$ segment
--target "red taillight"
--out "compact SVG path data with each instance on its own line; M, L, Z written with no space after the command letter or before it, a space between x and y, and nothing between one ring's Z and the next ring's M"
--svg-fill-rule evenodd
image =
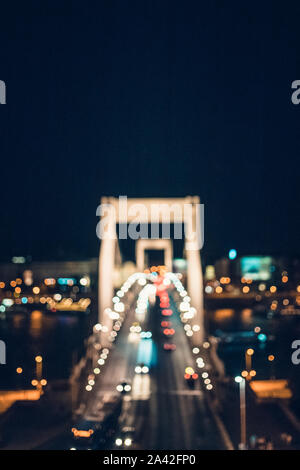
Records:
M174 344L165 343L164 345L164 349L167 350L174 350L176 349L176 345Z
M196 373L195 372L192 376L192 377L194 380L198 379L198 374Z
M164 334L168 336L174 335L175 331L173 328L165 328L163 331Z
M191 376L189 376L191 375L186 373L184 376L185 379L190 379Z
M162 315L167 316L173 315L171 314L173 313L171 309L163 309L162 311Z

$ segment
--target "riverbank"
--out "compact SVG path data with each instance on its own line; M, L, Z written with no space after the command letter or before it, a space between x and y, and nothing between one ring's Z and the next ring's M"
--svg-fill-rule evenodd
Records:
M71 404L71 392L68 381L62 381L58 382L52 382L45 390L45 394L37 401L20 401L16 402L4 413L0 417L0 449L12 449L17 450L22 449L27 450L34 449L41 446L45 442L70 429L72 413Z

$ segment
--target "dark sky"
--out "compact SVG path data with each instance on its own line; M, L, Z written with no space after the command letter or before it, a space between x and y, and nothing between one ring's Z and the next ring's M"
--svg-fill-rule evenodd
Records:
M234 247L244 254L299 254L300 164L300 107L291 103L291 82L300 78L300 3L267 1L171 1L161 0L51 1L1 2L0 53L0 77L7 85L7 105L0 106L1 204L0 259L8 259L13 255L31 254L34 259L75 258L98 255L95 212L101 195L156 196L199 195L205 204L205 254L218 257Z

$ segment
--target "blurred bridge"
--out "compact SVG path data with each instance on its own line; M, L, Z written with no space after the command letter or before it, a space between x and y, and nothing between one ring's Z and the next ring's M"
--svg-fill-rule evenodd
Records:
M99 212L100 218L99 228L101 241L99 260L99 304L98 315L99 323L105 325L109 334L112 327L112 319L106 314L112 306L114 270L116 265L120 265L121 259L116 228L117 224L151 224L151 236L149 240L143 233L139 239L139 234L135 231L131 235L136 238L136 263L138 272L143 272L146 266L144 254L147 249L164 251L164 263L169 271L172 271L172 240L168 238L159 239L159 224L184 224L184 230L180 234L184 239L184 252L187 262L187 287L195 313L192 321L200 327L193 339L195 344L203 341L204 335L203 300L203 279L200 255L200 249L203 243L203 224L200 211L200 201L198 197L194 197L163 199L154 199L148 198L134 199L106 197L102 198ZM121 238L127 238L127 225L126 232L121 234ZM106 341L104 336L101 341ZM170 231L166 234L170 237Z
M113 394L122 394L122 409L117 423L113 425L116 438L113 442L106 441L103 448L113 448L120 446L149 449L232 449L232 444L218 416L217 376L222 372L222 365L218 368L218 360L213 343L205 332L203 308L203 285L200 255L199 229L198 198L189 197L181 199L131 199L121 202L114 198L104 198L99 211L100 221L101 246L99 260L99 308L98 323L94 325L86 355L77 371L77 397L73 396L78 424L74 432L78 432L79 426L93 429L94 423L105 420L103 410L111 402ZM153 204L156 208L154 222L158 224L167 222L184 224L184 252L187 262L187 286L181 273L172 273L173 255L171 238L140 238L134 229L128 229L131 236L136 236L136 271L115 289L114 272L121 262L117 233L117 223L127 223L144 224L153 223ZM145 250L161 250L164 254L164 264L150 269L145 265ZM122 227L118 235L127 236ZM94 448L100 448L97 441Z
M201 327L195 322L196 310L191 305L191 299L178 274L169 272L162 266L150 272L132 274L112 297L112 307L106 307L105 315L110 318L112 326L109 330L106 324L100 322L94 325L94 332L90 339L87 357L84 364L85 379L78 394L80 405L77 409L78 422L89 425L103 419L102 406L115 393L125 393L123 400L122 410L115 428L115 442L106 442L103 448L113 448L124 441L124 429L131 430L130 439L126 442L134 442L134 448L149 449L232 449L232 444L218 416L217 369L212 358L213 345L206 336L196 347L194 339Z

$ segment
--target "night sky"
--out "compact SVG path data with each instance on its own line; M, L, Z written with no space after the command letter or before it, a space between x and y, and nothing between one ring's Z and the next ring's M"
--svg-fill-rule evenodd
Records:
M7 85L7 106L0 105L1 207L0 260L8 260L14 255L31 255L36 260L67 259L97 256L99 242L96 237L96 208L102 195L126 195L130 197L199 195L205 206L205 240L204 253L208 256L221 256L234 246L241 254L299 254L300 107L291 103L291 82L300 78L300 2L189 1L139 0L137 1L53 1L2 2L0 9L0 77Z

